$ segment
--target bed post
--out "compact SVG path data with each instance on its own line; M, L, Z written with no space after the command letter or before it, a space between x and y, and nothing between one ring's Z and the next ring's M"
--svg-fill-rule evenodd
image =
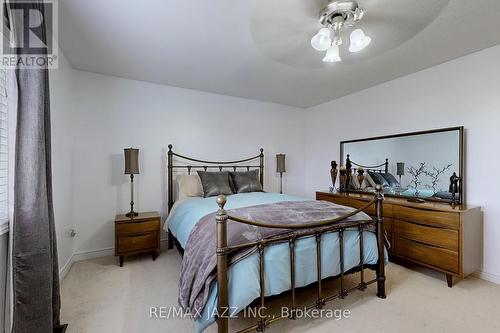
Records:
M387 157L385 160L385 173L388 173L389 171L389 162Z
M173 155L172 148L173 148L172 144L169 144L168 147L169 149L167 157L167 161L168 167L167 165L168 173L168 213L170 213L170 211L173 205ZM168 233L168 249L172 249L173 247L173 238L169 228Z
M218 294L217 319L218 329L218 333L228 333L228 321L230 313L228 305L228 288L227 265L227 224L228 216L224 208L226 201L226 197L223 195L219 195L216 200L219 207L219 209L216 215L217 229L217 246L216 250L217 256L217 272Z
M380 298L386 298L385 287L385 253L384 240L383 215L383 202L384 198L382 192L382 186L377 184L375 197L376 199L376 216L377 227L376 227L378 251L378 263L376 272L377 274L377 296Z
M260 163L259 167L260 171L259 173L260 175L260 182L262 187L264 187L264 159L263 148L260 148L260 153L259 157Z

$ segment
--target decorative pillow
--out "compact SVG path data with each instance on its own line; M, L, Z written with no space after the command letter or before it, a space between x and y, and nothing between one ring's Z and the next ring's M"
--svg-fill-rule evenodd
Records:
M381 173L382 177L386 180L390 187L395 187L400 186L399 181L390 173Z
M374 188L375 186L376 185L389 186L389 184L385 178L380 174L382 173L372 172L369 171L368 174L374 183L375 184L371 184Z
M203 190L200 178L198 175L180 175L176 177L178 185L178 193L177 200L181 200L185 199L189 197L203 197Z
M377 185L375 181L372 179L371 175L367 172L364 173L365 177L365 181L368 182L369 186L370 187L375 188L376 184Z
M230 177L228 171L215 172L197 171L200 178L203 190L203 197L210 197L220 195L229 195L234 193L232 188L230 184Z
M441 191L443 192L438 192L433 195L433 197L445 200L452 200L452 193L450 192ZM457 192L456 199L459 199L459 195Z
M259 192L263 192L262 186L259 180L259 171L258 169L246 172L229 172L234 187L235 193Z

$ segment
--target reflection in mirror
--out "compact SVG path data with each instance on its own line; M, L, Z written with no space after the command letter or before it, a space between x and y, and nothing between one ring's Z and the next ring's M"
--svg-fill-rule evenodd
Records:
M369 192L373 191L376 184L384 185L385 193L389 195L440 201L452 201L453 197L450 185L450 178L455 174L462 178L463 160L463 127L395 135L375 138L355 140L341 142L341 165L348 168L350 177L342 188L348 191L362 191ZM461 202L463 197L462 186L458 186L456 200Z

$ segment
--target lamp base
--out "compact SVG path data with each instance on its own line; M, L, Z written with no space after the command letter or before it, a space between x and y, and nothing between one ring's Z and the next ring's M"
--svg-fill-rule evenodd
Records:
M124 216L129 217L136 217L139 215L137 214L139 213L132 211L128 213Z

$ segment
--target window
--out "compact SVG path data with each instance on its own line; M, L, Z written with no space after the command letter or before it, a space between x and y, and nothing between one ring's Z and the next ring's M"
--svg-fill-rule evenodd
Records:
M9 214L9 136L8 129L9 121L8 116L7 79L7 70L0 67L0 234L6 228L8 228Z

